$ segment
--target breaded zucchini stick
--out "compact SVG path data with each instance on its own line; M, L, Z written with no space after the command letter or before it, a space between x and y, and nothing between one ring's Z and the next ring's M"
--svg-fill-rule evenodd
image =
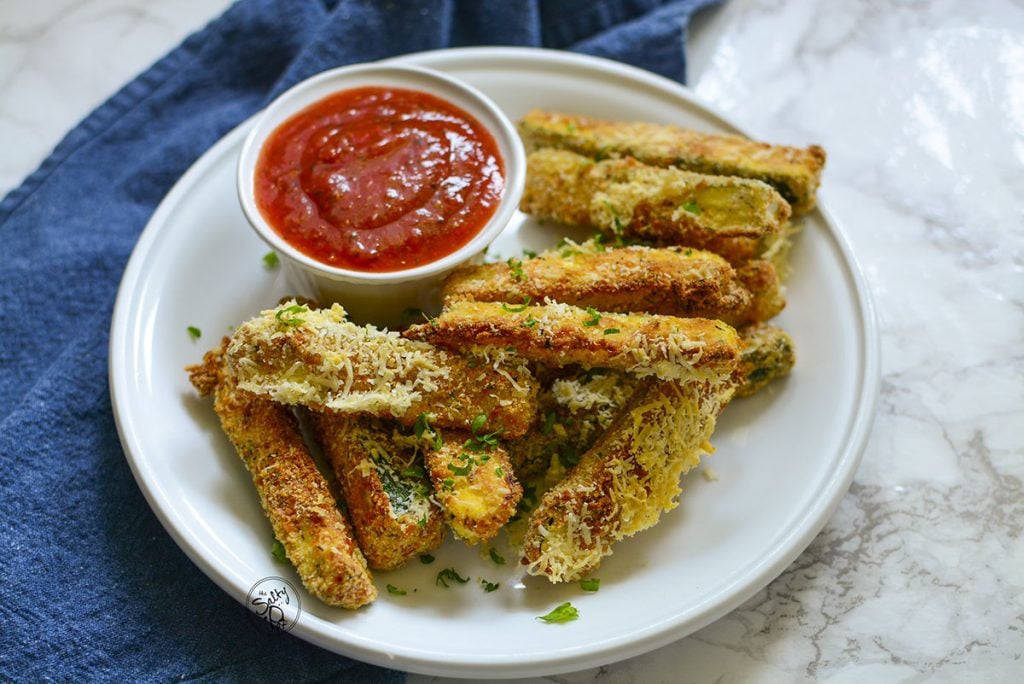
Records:
M503 428L510 437L524 434L535 419L537 384L525 364L513 358L502 364L486 364L370 326L359 326L347 321L341 306L318 310L288 302L240 325L233 334L226 353L227 367L240 388L269 397L281 403L305 405L314 409L393 418L410 427L421 413L429 412L438 426L468 429L476 415L485 414L490 424Z
M556 378L542 388L538 397L541 420L539 428L517 440L506 443L518 478L528 482L547 473L546 480L557 482L601 436L634 393L645 381L629 374L605 369L589 370L576 369L569 374ZM738 329L742 346L739 368L733 379L737 383L734 397L751 396L773 380L789 373L795 362L794 344L790 336L778 327L762 323Z
M734 269L723 258L710 252L686 248L654 248L631 246L588 253L573 250L549 251L529 260L462 267L448 277L443 292L446 303L464 300L499 302L540 301L549 300L611 312L641 312L687 317L718 318L732 325L741 325L775 315L784 303L769 264L752 271L760 277L746 279L757 291L746 288Z
M453 303L428 324L413 326L406 331L407 335L457 349L470 349L480 345L510 349L528 360L557 367L573 364L621 370L641 376L653 375L663 379L726 376L734 370L739 351L739 337L732 327L718 320L653 315L605 313L564 304L550 304L538 306L461 301Z
M740 381L736 391L736 396L743 397L752 395L776 378L787 375L795 363L795 346L792 339L784 330L772 325L763 323L740 329L742 345L738 375Z
M497 434L476 432L446 431L440 448L427 450L424 457L428 474L433 484L435 497L439 502L454 533L471 545L492 538L514 514L524 491L515 477L508 453L496 440Z
M607 428L643 380L624 372L605 369L577 370L569 375L557 378L541 390L538 399L541 421L537 429L517 440L506 443L518 478L526 481L553 471L550 479L559 481L564 473L578 462L581 455L586 452Z
M389 431L374 420L324 412L310 412L310 423L338 480L356 536L370 568L385 570L397 568L412 558L436 548L443 542L445 529L443 513L429 498L430 488L414 450L395 444Z
M553 582L575 581L597 568L603 558L611 554L613 543L655 525L662 513L676 507L680 475L697 465L702 454L709 450L717 415L732 393L731 382L647 380L604 434L563 481L546 492L531 516L524 538L522 563L530 574L546 576Z
M589 306L601 311L654 313L688 317L720 318L727 321L740 319L751 302L751 296L737 281L734 269L722 258L709 252L679 248L655 249L637 246L589 254L546 254L520 262L495 263L461 268L449 276L442 292L447 303L462 300L507 302L551 300L584 307Z
M287 407L237 388L233 380L223 372L222 355L224 346L206 354L202 364L187 368L192 383L203 397L213 393L215 410L225 432L249 471L272 529L307 590L328 605L354 609L372 602L377 595L366 561L354 538L351 530L306 448L294 416Z
M674 167L698 173L741 177L760 180L774 187L791 206L795 216L815 208L815 197L826 158L825 151L817 145L801 148L768 144L733 135L703 133L668 125L615 122L577 116L533 110L518 123L519 132L529 150L549 147L568 150L596 159L631 157L653 166Z
M594 227L606 235L641 239L669 245L680 245L699 248L721 238L745 238L760 240L777 233L790 214L789 206L773 188L759 181L733 177L711 176L674 169L649 166L630 158L598 162L565 150L541 149L528 156L527 180L520 206L521 210L536 217L579 226Z

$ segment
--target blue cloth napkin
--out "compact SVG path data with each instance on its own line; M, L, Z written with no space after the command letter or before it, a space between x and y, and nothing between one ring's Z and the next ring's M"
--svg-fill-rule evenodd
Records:
M254 628L245 608L224 594L184 556L150 511L125 462L113 419L107 385L108 330L116 289L130 252L152 212L173 183L207 148L289 85L326 68L416 51L466 45L501 44L567 49L613 58L683 81L685 28L692 12L714 0L536 0L520 2L461 0L298 2L243 0L122 89L71 131L37 171L0 203L0 535L0 680L107 680L396 681L403 675L340 657L283 633Z

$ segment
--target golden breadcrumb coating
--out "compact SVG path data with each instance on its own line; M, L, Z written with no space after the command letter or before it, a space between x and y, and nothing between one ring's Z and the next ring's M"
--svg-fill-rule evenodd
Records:
M222 347L207 353L202 364L186 368L201 395L213 394L215 411L226 434L249 471L272 529L307 590L328 605L354 609L372 602L377 595L366 561L353 536L352 531L337 505L306 447L294 416L288 408L264 398L239 389L223 371L223 350L227 343L225 338Z
M608 121L586 117L534 110L525 115L517 127L528 149L555 148L568 150L596 159L631 157L652 166L673 167L704 174L730 176L760 180L774 187L791 206L795 216L813 210L826 156L825 151L817 145L802 148L768 144L733 135L704 133L674 126L637 122L632 123Z
M428 324L414 326L406 331L407 335L457 349L469 349L479 346L510 349L530 361L558 367L573 364L622 370L641 376L654 375L664 379L727 376L735 369L739 351L739 337L732 327L718 320L652 315L609 313L562 304L535 306L462 301L452 303Z
M741 267L758 276L742 278L722 257L709 252L687 248L654 248L634 246L588 252L567 246L560 249L550 250L530 259L462 267L447 277L443 292L446 304L464 300L498 302L542 302L546 299L607 312L640 312L687 317L718 318L734 326L762 320L761 316L774 316L784 303L778 282L770 265Z
M429 498L430 489L418 455L412 448L396 444L391 437L391 432L375 420L325 412L310 412L310 421L317 438L338 480L350 519L361 548L371 568L385 570L397 568L411 559L436 548L443 542L445 529L443 513Z
M513 358L497 365L463 357L423 342L404 339L396 333L350 323L339 305L319 310L288 302L243 323L234 332L226 353L227 368L241 388L287 404L297 404L320 410L395 418L404 425L412 426L420 414L428 412L437 426L468 429L476 415L485 414L490 424L504 428L509 437L524 434L535 420L537 383L524 363Z
M585 307L590 306L600 311L656 313L688 317L735 318L750 305L751 297L737 281L734 269L722 258L712 253L684 248L654 249L636 246L589 254L567 251L565 257L557 253L546 253L532 259L464 267L451 274L446 281L443 292L446 303L463 300L501 302L520 302L527 298L534 302L550 300Z

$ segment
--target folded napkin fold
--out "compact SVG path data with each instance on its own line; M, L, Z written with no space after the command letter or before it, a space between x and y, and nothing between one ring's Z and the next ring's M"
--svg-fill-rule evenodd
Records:
M289 85L326 68L424 50L467 45L520 45L567 49L616 59L683 81L685 29L692 12L714 0L533 0L526 2L459 0L301 2L242 0L126 86L69 133L40 168L0 203L0 240L4 253L0 277L0 458L0 604L6 616L0 634L0 680L321 680L398 681L403 675L343 658L284 634L255 628L246 610L209 581L176 546L146 504L123 457L112 414L107 386L107 353L111 311L120 277L141 229L176 179L212 144Z

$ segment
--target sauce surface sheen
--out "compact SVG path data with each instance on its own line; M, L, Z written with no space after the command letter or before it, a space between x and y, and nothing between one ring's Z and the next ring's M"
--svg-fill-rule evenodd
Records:
M283 239L308 256L330 266L360 271L391 272L430 263L455 251L470 241L494 214L505 186L503 161L494 138L475 118L455 105L431 94L398 88L362 87L336 93L315 103L290 118L271 133L260 152L255 175L255 200L262 214Z

